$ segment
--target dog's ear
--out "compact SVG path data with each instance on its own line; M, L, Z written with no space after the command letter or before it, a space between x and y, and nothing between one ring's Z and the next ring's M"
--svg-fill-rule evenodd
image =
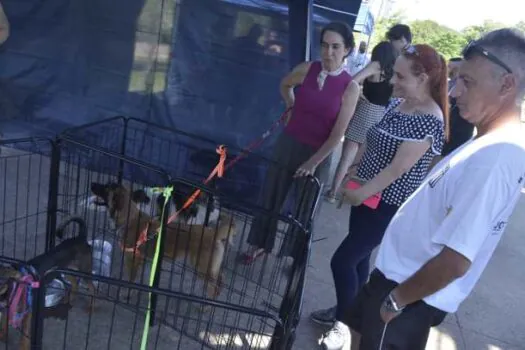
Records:
M137 190L132 193L132 201L136 203L143 203L147 204L150 203L151 200L144 190L140 189L141 190Z

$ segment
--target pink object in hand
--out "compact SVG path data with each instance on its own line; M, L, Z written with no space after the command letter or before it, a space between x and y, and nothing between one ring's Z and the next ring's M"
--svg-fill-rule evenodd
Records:
M363 203L363 204L372 209L376 209L379 205L381 199L381 195L382 194L378 193L366 199ZM351 190L355 190L361 187L361 186L358 182L351 180L346 184L346 188Z

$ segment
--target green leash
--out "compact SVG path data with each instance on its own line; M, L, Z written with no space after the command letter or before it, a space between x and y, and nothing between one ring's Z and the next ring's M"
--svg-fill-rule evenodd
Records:
M165 200L162 210L161 218L161 222L158 234L158 238L156 244L155 252L152 263L150 274L149 287L153 287L154 277L154 272L156 269L159 261L161 236L163 230L165 210L166 206L170 199L172 194L173 188L172 186L164 188L154 188L153 191L157 193L163 193ZM148 305L144 327L143 332L141 343L141 350L147 350L147 343L149 334L151 314L151 293L149 293L149 298Z

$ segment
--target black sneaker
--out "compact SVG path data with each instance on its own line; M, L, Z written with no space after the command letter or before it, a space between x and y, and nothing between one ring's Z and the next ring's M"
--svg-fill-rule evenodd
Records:
M316 311L311 314L310 316L311 320L319 324L328 326L332 326L336 320L336 306L330 308Z

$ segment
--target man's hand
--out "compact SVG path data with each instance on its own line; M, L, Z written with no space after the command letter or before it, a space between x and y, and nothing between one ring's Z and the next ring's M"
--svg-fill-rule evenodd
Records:
M385 305L383 303L380 309L380 316L384 323L388 323L394 319L398 316L399 316L401 312L392 312L386 309Z

